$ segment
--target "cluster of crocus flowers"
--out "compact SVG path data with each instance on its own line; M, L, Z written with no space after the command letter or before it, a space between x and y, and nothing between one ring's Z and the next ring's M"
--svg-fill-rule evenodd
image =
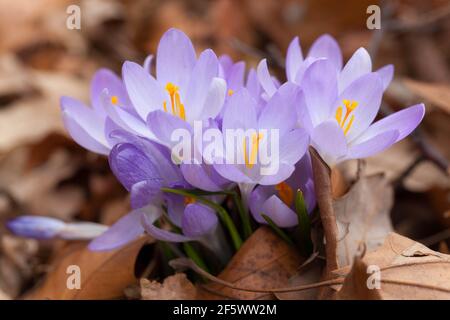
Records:
M156 74L150 73L153 56L148 57L142 66L133 62L124 62L121 78L110 71L101 69L94 76L91 88L91 108L68 96L60 99L64 123L73 139L92 152L108 155L111 170L131 195L132 211L106 230L88 225L93 240L89 247L93 250L107 250L116 248L134 240L145 232L162 241L175 243L197 241L220 256L229 251L227 238L237 250L244 239L249 236L258 223L289 231L300 222L299 204L309 213L315 209L315 193L308 146L313 146L331 167L344 160L368 157L387 148L405 137L418 126L424 115L424 104L415 105L373 123L378 113L383 93L392 78L393 66L387 66L373 72L370 57L364 48L359 49L344 66L341 52L336 41L327 35L318 38L304 59L297 37L290 43L286 58L286 82L282 83L270 74L265 60L246 74L245 62L234 62L227 56L218 57L210 48L197 55L189 38L180 30L170 29L161 38L156 55ZM10 223L10 228L18 234L26 236L59 236L65 224L40 218L19 219ZM214 132L205 144L194 146L195 161L173 153L178 141L173 140L174 133L183 130L195 140L196 127ZM223 205L225 198L234 200L236 215L230 215ZM70 238L87 238L82 228L76 228ZM234 136L234 149L229 149L229 132L239 132L244 134ZM231 152L235 161L228 161Z

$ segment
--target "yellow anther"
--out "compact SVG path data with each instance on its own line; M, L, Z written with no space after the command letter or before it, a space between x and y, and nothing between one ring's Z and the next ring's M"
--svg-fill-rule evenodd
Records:
M179 115L182 120L186 120L185 109L183 104L180 104L180 111Z
M344 131L344 133L346 136L351 127L353 123L354 119L354 115L352 115Z
M245 164L247 168L251 169L254 165L256 163L256 159L260 142L263 137L263 133L257 133L259 134L254 133L251 138L252 142L251 143L250 157L248 157L247 150L246 139L244 138L243 144L244 156Z
M115 96L111 96L111 102L113 105L117 105L119 101L118 97L114 95Z
M280 184L275 185L275 188L278 192L279 196L284 203L288 206L290 207L293 203L294 199L294 192L292 188L285 182L278 183Z
M342 108L341 106L336 110L336 114L335 117L338 123L340 124L342 120Z
M185 110L184 106L181 102L181 100L179 92L179 87L170 82L168 82L165 87L165 88L169 95L170 99L171 107L171 111L174 116L179 116L182 120L186 120ZM165 100L163 103L163 108L166 113L167 111L167 103Z
M343 107L339 106L336 111L335 117L338 123L341 127L343 130L346 136L352 126L354 119L354 115L351 116L349 121L347 121L351 113L357 108L358 104L358 102L345 99L344 98L343 103L346 109L344 117L342 117L343 115Z
M165 89L168 91L169 95L173 95L179 90L178 86L177 86L170 82L169 81L166 85Z
M227 96L232 96L234 94L234 90L230 89L229 89L227 93L229 95Z

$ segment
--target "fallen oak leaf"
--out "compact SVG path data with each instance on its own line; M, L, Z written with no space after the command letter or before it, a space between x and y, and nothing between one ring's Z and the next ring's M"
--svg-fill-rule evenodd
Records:
M195 286L189 281L184 273L175 273L177 274L168 277L164 280L162 284L156 281L150 281L146 279L140 279L141 293L141 300L195 300L197 295L197 290Z
M24 298L33 300L48 299L54 300L79 299L115 299L123 296L125 288L136 281L134 272L135 268L135 263L139 253L145 244L151 242L148 237L142 237L130 244L115 250L100 252L89 251L86 243L74 243L69 245L64 255L58 257L53 264L46 277L43 283ZM68 279L71 274L68 270L69 266L78 266L80 273L80 289L68 289Z
M391 232L381 247L362 257L357 256L350 272L348 266L333 272L339 277L348 274L342 286L332 298L339 299L450 299L450 255L443 254L432 250L415 241ZM375 286L371 287L367 284L375 278L367 271L375 266L379 273L376 277L379 281L379 289Z

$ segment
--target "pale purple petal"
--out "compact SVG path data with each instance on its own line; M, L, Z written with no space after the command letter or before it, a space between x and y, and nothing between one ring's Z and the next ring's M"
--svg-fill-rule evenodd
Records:
M326 60L326 58L319 58L307 57L300 66L298 70L295 78L294 81L296 84L301 86L303 82L304 76L307 69L315 62L319 60Z
M294 164L298 162L304 155L306 151L310 140L306 130L298 128L282 136L280 140L280 153L279 157L281 162L285 163Z
M245 68L245 62L241 61L232 65L230 69L226 78L226 81L228 89L236 90L243 87L244 86Z
M342 54L338 44L334 38L327 34L325 34L318 38L312 45L307 56L307 57L322 58L326 58L330 60L335 67L336 70L339 71L342 69Z
M95 73L91 83L91 99L92 105L94 109L97 113L101 114L105 113L103 106L102 96L102 92L106 89L110 96L114 96L117 97L117 105L124 107L130 107L131 103L129 99L128 94L122 81L115 73L110 70L106 69L100 69Z
M389 130L391 131L386 131L379 134L363 142L349 146L348 151L347 159L356 159L368 157L373 155L384 150L394 144L399 136L399 132L396 130Z
M342 106L345 113L345 108L343 105L343 100L357 101L358 105L352 113L354 117L353 123L348 132L347 137L348 141L352 141L368 128L375 118L378 112L381 102L383 90L381 79L377 74L373 73L364 75L353 82L342 92L337 100L334 104L336 110L338 106Z
M346 138L342 129L335 120L328 120L315 127L311 135L311 142L312 146L316 149L324 160L330 165L335 164L340 158L344 157L347 153L347 143Z
M262 174L260 168L257 168L257 169L258 176L256 177L260 180L253 179L261 185L267 186L268 185L274 185L279 183L289 178L294 171L296 167L292 164L286 163L280 163L275 173L267 174L268 175Z
M183 233L187 236L191 238L198 238L212 232L216 227L218 223L218 219L216 213L211 209L203 205L197 204L190 204L186 206L182 220L182 227Z
M184 177L188 183L197 188L208 191L213 192L224 190L231 182L219 175L212 165L202 164L181 164L181 170Z
M171 242L183 242L192 241L193 239L180 234L175 233L165 230L164 230L153 225L154 221L152 221L147 217L144 215L142 215L141 220L142 223L146 232L157 240Z
M155 180L144 180L146 181L141 181L134 184L131 188L130 193L130 197L131 207L134 209L142 208L152 203L161 203L162 199L161 185L161 181Z
M372 71L372 63L371 58L367 50L363 48L359 48L352 56L344 67L339 76L338 85L340 93L346 88L354 81L360 77Z
M227 129L243 129L244 131L248 129L257 129L257 124L256 103L249 93L246 89L241 89L232 95L228 100L225 106L222 128L223 132Z
M148 158L144 152L131 143L122 143L114 146L109 157L109 161L111 169L115 175L127 190L131 190L132 186L140 181L151 180L163 182L158 169L154 163Z
M188 84L186 92L186 98L184 102L186 110L186 114L188 121L191 121L198 118L202 113L204 104L207 96L208 90L213 79L218 73L218 67L219 63L215 54L210 48L202 52L192 72L192 75Z
M145 208L134 210L121 218L104 233L90 242L88 248L93 251L103 251L115 249L135 240L143 234L144 230L141 223L141 216L145 214L149 220L153 222L162 215L162 210L156 207L150 206Z
M370 139L381 133L388 131L395 130L399 132L399 134L395 142L396 142L404 138L408 135L419 125L423 118L425 113L425 108L424 104L418 104L413 106L412 106L388 116L374 123L359 137L354 141L354 144L358 144Z
M170 113L159 110L151 112L148 116L147 121L147 125L154 135L158 141L166 146L172 146L179 142L172 139L172 135L176 129L183 129L188 131L186 132L191 132L191 128L189 124L180 118L172 115Z
M68 97L61 97L61 106L63 121L66 128L73 139L79 144L85 148L93 152L107 155L110 148L106 139L104 131L105 129L104 119L96 114L93 110L76 100Z
M393 78L394 72L394 66L392 65L387 65L383 67L374 72L380 76L383 84L383 91L385 91L391 82Z
M262 207L263 212L262 213L268 216L278 227L285 228L296 226L298 223L298 218L295 212L290 208L275 195L273 195L265 201ZM256 216L256 214L253 215Z
M337 72L334 65L329 60L318 60L311 65L305 72L302 84L303 93L313 127L330 117L332 105L336 98L337 94Z
M263 129L275 129L279 130L279 135L282 136L293 128L297 122L295 106L301 93L299 87L291 83L286 83L279 88L276 92L269 100L263 110L258 120L258 128Z
M224 105L226 94L226 84L224 80L219 78L214 78L211 83L207 91L206 99L204 102L203 108L199 111L202 111L191 118L194 120L203 120L211 118L215 118L221 111Z
M191 41L184 33L177 29L171 28L162 37L158 46L156 59L156 73L158 81L164 85L170 82L182 88L186 86L189 80L196 61L196 54Z
M272 77L269 72L266 59L264 59L258 64L257 71L257 75L260 83L263 88L270 98L276 91L276 87L272 78Z
M123 64L122 74L127 91L136 111L141 118L145 120L149 112L163 108L163 103L165 99L165 93L163 87L144 69L139 65L133 62L128 61Z
M293 81L295 80L296 76L301 64L303 63L303 57L298 37L295 37L291 42L287 50L286 63L286 74L288 81L294 82Z
M253 183L254 181L249 176L244 173L246 169L245 165L227 164L214 164L214 168L217 172L219 174L226 179L238 183Z
M115 105L111 103L111 97L106 88L105 91L101 94L103 101L103 107L105 111L109 118L122 128L133 133L150 138L154 138L154 136L147 126L145 122L137 115L135 115L126 109L121 106Z
M128 142L132 144L142 151L149 160L148 161L156 165L158 168L159 175L164 179L166 185L172 186L176 185L181 186L186 186L180 171L178 167L172 163L169 149L159 144L144 138L136 136L124 130L117 130L110 134L114 144Z
M248 73L246 84L246 87L253 97L259 97L261 93L261 88L256 71L254 70L256 69L251 68Z

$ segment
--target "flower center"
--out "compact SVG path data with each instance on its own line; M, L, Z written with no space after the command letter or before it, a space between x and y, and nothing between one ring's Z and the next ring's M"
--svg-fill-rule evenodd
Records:
M294 199L294 192L292 188L285 182L278 183L280 184L275 185L275 188L278 192L279 196L284 203L288 206L290 207L293 203Z
M263 133L253 133L251 137L251 139L250 157L248 156L247 149L246 138L244 138L243 144L244 156L245 164L247 168L251 169L254 165L256 163L256 159L260 142L263 137Z
M227 96L232 96L234 94L234 90L230 89L229 89L227 93L229 95Z
M348 119L353 110L357 109L358 103L358 102L345 99L343 101L346 111L344 117L343 114L343 107L339 106L336 111L335 117L338 123L341 127L343 130L346 136L352 126L354 119L354 115L351 115L350 119Z
M175 116L177 116L183 120L186 120L185 111L184 105L181 102L179 92L179 87L170 82L168 82L165 88L168 93L170 98L171 108L171 113ZM167 101L163 101L163 108L165 112L168 112L167 103Z

